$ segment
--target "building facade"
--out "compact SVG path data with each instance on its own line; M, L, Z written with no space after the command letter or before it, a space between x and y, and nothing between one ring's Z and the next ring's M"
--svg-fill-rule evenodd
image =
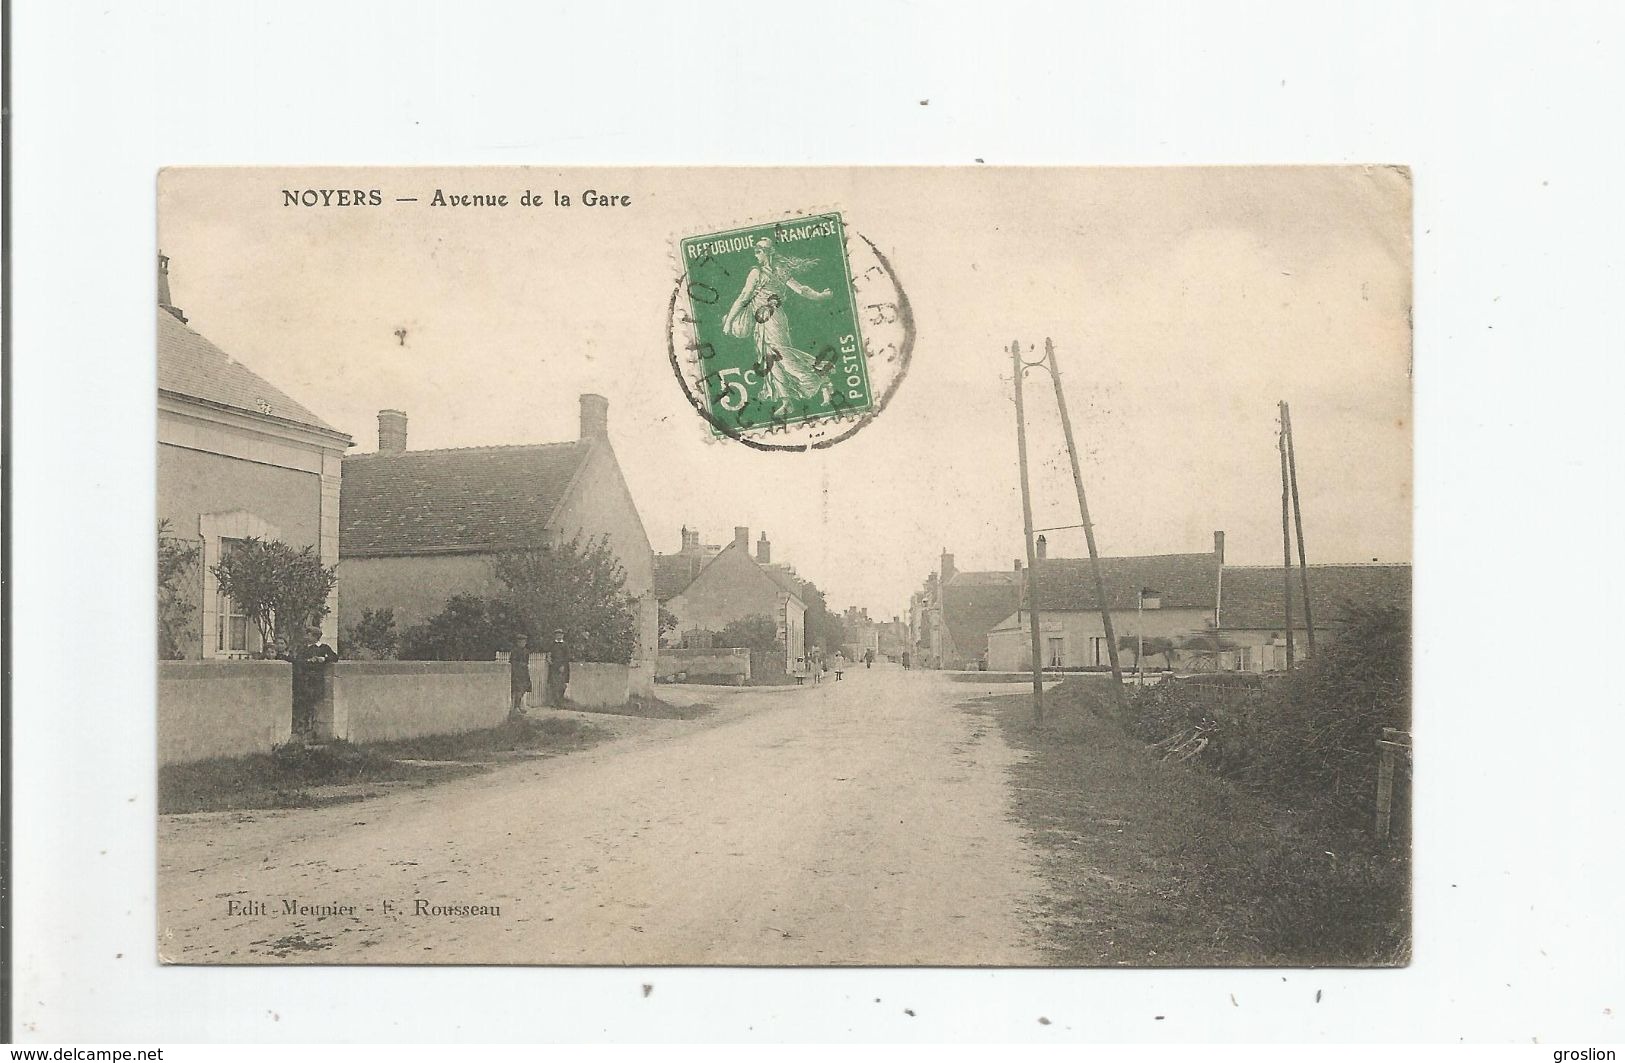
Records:
M407 416L402 411L380 411L378 452L344 459L339 573L344 592L341 617L344 626L356 623L366 609L390 608L401 630L426 621L457 594L495 596L502 590L491 564L501 554L558 545L573 540L604 540L625 572L625 591L637 599L638 636L631 667L636 693L652 688L658 629L652 550L610 441L607 398L589 393L581 396L578 439L559 443L414 451L407 448Z
M760 615L773 619L783 651L783 667L787 675L807 671L806 605L801 595L801 584L787 566L771 562L771 544L763 532L756 555L752 556L748 527L738 526L733 540L702 563L693 577L663 603L678 624L667 641L692 642L696 634L719 632L730 624ZM698 533L694 531L695 543L698 547Z
M1213 552L1101 558L1100 563L1113 630L1118 640L1166 640L1174 642L1212 630L1218 618L1223 557L1223 532L1215 532ZM1041 551L1038 566L1040 618L1039 635L1045 668L1104 668L1110 665L1110 652L1089 559L1046 558ZM1020 671L1032 668L1030 612L1008 613L988 634L988 668L999 671ZM1143 668L1175 667L1180 654L1147 654L1140 663ZM1136 647L1119 650L1120 663L1125 669L1134 668Z
M324 566L338 564L341 493L341 458L353 440L233 358L192 328L171 300L167 257L160 256L157 325L158 395L157 513L167 535L198 548L198 562L183 577L187 598L195 604L195 622L177 638L179 654L190 659L243 659L262 652L259 634L234 601L220 593L211 569L239 543L251 537L314 548ZM337 645L341 591L335 588L322 623L324 641Z
M1217 626L1225 644L1231 647L1219 655L1220 668L1257 672L1278 671L1286 669L1286 578L1280 566L1226 566ZM1385 606L1411 610L1411 566L1407 564L1358 563L1308 565L1311 607L1318 650L1334 641L1349 606ZM1300 570L1291 571L1291 595L1295 661L1308 658L1308 630L1304 613Z

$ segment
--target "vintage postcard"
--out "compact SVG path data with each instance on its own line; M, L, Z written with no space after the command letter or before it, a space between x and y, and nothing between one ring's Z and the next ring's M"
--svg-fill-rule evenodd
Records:
M1404 166L1261 168L169 169L157 178L158 955L165 963L1068 967L1393 966L1410 962L1412 184Z

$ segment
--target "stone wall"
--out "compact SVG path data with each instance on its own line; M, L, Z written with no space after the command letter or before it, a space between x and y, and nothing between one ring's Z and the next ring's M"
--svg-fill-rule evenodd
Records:
M626 705L631 691L631 674L633 670L626 665L586 662L575 662L570 665L566 696L569 701L585 708L599 708L620 707Z
M358 743L379 742L431 735L460 733L496 726L506 719L510 706L510 676L508 662L370 661L337 661L332 667L331 696L317 711L317 733Z
M290 737L292 722L292 667L281 661L184 661L159 663L158 719L158 757L160 765L269 752Z

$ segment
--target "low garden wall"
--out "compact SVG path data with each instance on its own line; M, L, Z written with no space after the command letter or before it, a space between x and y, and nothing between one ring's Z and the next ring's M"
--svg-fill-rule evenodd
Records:
M631 669L628 665L585 662L574 662L570 666L566 697L569 701L586 708L620 707L627 704L631 685Z
M268 752L290 738L292 723L292 665L281 661L199 661L159 662L158 721L158 758L161 765Z
M748 650L740 648L702 649L672 649L661 649L657 662L656 678L663 682L746 683L751 679L751 656Z
M331 666L330 695L317 710L316 725L318 735L346 739L354 743L378 742L432 735L461 733L496 726L506 719L510 706L510 674L507 662L386 661L340 661Z

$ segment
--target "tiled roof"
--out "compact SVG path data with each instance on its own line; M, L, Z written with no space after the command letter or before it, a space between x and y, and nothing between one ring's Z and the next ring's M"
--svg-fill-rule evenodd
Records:
M162 308L157 311L158 327L157 338L158 390L253 414L342 435L311 411L232 358L217 346Z
M956 573L943 587L943 620L953 641L953 648L966 659L977 659L987 652L986 636L993 627L1016 611L1018 574L1013 571L968 571Z
M590 444L568 442L552 444L465 448L346 456L343 462L340 507L340 558L515 550L534 547L548 540L548 524L572 479L591 450Z
M1160 591L1160 607L1213 609L1217 598L1218 558L1211 553L1099 558L1110 611L1131 611L1138 608L1140 590ZM1087 611L1100 609L1089 559L1051 558L1038 562L1040 611Z
M705 563L703 555L687 554L658 555L654 556L654 591L657 601L664 602L678 595L691 584Z
M1409 608L1411 593L1411 566L1407 564L1369 564L1311 564L1308 569L1315 626L1337 621L1345 604L1392 605ZM1223 629L1280 630L1284 625L1284 579L1281 567L1224 567L1220 624ZM1295 628L1303 625L1300 574L1294 567L1292 593Z

